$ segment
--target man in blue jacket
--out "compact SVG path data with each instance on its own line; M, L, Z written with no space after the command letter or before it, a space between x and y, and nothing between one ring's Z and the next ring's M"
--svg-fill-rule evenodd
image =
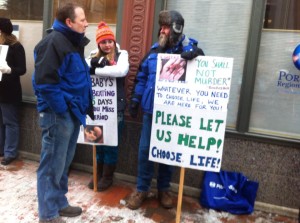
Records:
M39 113L39 123L42 130L42 145L40 163L37 173L37 185L39 214L40 222L65 222L60 216L74 217L82 214L82 209L79 207L70 206L67 199L66 194L68 191L68 170L74 156L80 127L81 124L85 126L86 114L92 111L92 98L91 81L89 72L89 68L85 61L84 54L84 47L88 44L89 40L85 37L85 30L88 25L83 8L78 5L70 3L60 7L57 11L56 18L50 31L36 46L34 50L35 64L35 71L32 78L33 85L37 99L37 109Z
M147 197L149 192L154 170L154 163L148 160L150 143L153 107L154 101L154 96L156 73L157 57L157 53L180 54L182 58L189 60L194 58L200 55L204 55L203 51L197 47L198 42L196 40L189 38L183 34L184 20L182 16L179 12L172 10L168 11L161 11L159 15L159 23L160 27L159 34L159 40L151 48L148 54L145 56L140 65L139 70L136 76L135 84L129 108L130 115L134 118L137 116L139 104L141 104L143 115L143 124L139 146L137 186L136 191L131 194L127 201L127 206L131 209L135 209L139 208ZM164 208L170 208L173 206L172 202L172 198L169 193L170 183L172 175L172 166L159 163L157 180L158 200Z

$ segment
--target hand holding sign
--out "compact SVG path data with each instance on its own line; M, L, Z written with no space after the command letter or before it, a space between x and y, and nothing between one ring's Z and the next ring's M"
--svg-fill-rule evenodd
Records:
M6 74L10 74L11 73L11 69L7 64L7 63L0 65L0 69L1 73Z

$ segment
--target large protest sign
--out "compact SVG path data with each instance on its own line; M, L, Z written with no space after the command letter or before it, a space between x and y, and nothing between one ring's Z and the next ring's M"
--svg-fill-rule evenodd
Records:
M200 56L191 61L186 62L181 59L180 55L160 54L158 56L154 105L149 159L153 161L172 165L201 170L218 172L221 167L224 138L226 124L227 108L229 97L233 62L233 58L229 58Z
M78 139L78 143L97 145L104 145L115 146L118 144L117 123L117 101L116 82L116 78L106 77L101 77L93 75L91 77L92 82L93 102L93 107L95 116L95 120L91 120L88 115L86 121L87 125L86 128L81 127Z

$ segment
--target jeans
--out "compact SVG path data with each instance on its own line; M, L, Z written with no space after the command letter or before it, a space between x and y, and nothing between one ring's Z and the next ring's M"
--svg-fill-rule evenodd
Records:
M68 111L61 115L57 115L52 111L48 110L40 113L39 119L42 130L42 146L40 164L37 171L37 184L38 202L39 218L42 220L50 220L59 216L59 211L69 205L66 195L68 191L68 169L74 157L80 127L80 123L70 111Z
M0 103L0 153L4 153L4 157L9 157L13 158L17 157L17 149L19 141L20 132L19 119L19 104Z
M140 140L139 146L138 163L137 189L140 192L145 191L149 191L151 184L152 179L154 172L154 162L149 160L150 139L151 135L152 119L152 114L143 114L143 125ZM168 165L159 163L158 169L157 182L157 189L160 191L165 191L169 189L173 171L173 166Z
M97 154L96 152L97 163L102 163L111 165L115 165L117 163L118 157L118 146L96 146ZM118 120L118 145L120 144L122 135L122 131L124 126L124 113L122 112L118 112L117 116Z

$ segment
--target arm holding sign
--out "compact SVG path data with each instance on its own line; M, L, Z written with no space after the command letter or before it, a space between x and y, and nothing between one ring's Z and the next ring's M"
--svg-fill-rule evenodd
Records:
M86 58L86 61L90 68L90 73L91 75L95 75L95 72L96 68L102 68L106 66L109 66L110 64L107 58L103 56L99 56L97 52L95 50L91 52L90 57Z
M6 58L7 59L0 62L0 71L4 74L9 74L15 78L18 78L26 73L26 63L25 52L24 48L21 43L16 40L16 43L9 46Z
M4 74L10 74L11 73L11 69L7 64L5 60L1 65L0 63L0 71Z
M90 74L94 75L95 73L96 68L102 68L106 66L107 65L109 65L109 61L104 57L99 57L101 58L96 57L92 57L94 58L91 58L90 63L87 64L90 64Z
M190 49L181 53L181 57L184 59L189 60L191 60L198 56L204 56L204 54L203 50L197 47L197 43L195 44L193 44Z
M95 73L96 75L114 77L124 77L127 75L129 68L128 56L128 52L125 50L119 50L119 53L118 60L115 65L107 66L100 67L95 69Z
M114 78L125 77L127 74L129 69L128 52L125 50L121 50L119 45L113 40L108 39L98 42L98 49L91 51L90 56L85 60L90 67L90 75L97 75L105 77L116 77Z
M191 51L182 52L181 55L182 58L187 60L191 60L198 56L204 56L204 51L203 53L202 49L198 48L197 46L193 46Z

